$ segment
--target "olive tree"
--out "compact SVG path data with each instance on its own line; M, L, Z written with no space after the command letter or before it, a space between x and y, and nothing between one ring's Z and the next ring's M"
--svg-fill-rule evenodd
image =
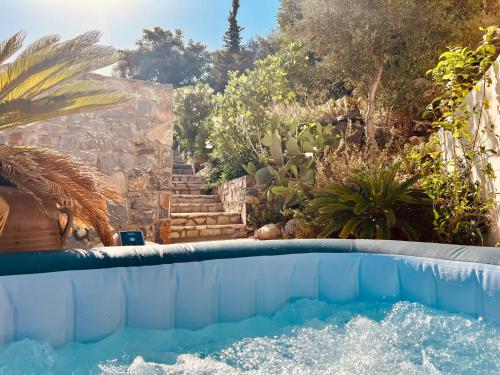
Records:
M416 84L434 64L440 53L447 45L460 38L459 28L463 26L464 20L474 19L482 10L482 0L282 0L279 18L281 29L316 54L318 63L325 73L340 82L346 82L363 94L367 101L366 122L367 143L372 143L375 136L374 116L377 102L381 102L387 107L396 107L409 114L415 114L421 110L424 103L419 103L422 93Z

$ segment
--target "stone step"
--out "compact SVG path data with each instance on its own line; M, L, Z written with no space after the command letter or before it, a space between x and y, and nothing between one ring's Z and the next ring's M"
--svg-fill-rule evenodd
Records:
M224 239L245 238L248 236L245 224L230 224L228 225L208 225L186 226L172 226L171 229L170 238L172 243L201 241L215 239Z
M172 182L195 182L201 184L202 184L203 180L204 179L200 176L192 175L185 175L173 174L172 177Z
M184 164L186 163L185 160L184 160L180 158L174 158L173 160L173 164Z
M223 207L221 203L171 203L171 213L190 213L211 212L223 212Z
M183 226L206 225L218 225L237 224L241 224L242 222L241 214L236 212L208 212L204 213L171 213L171 226Z
M174 161L173 165L173 169L187 169L192 170L192 168L189 164L183 163L175 163Z
M171 201L174 203L219 203L220 201L218 196L216 195L208 195L194 194L190 194L184 195L180 194L178 195L172 195L172 197Z
M193 181L173 181L172 183L172 187L175 189L181 189L188 188L199 189L202 187L202 183L201 182Z
M202 193L200 188L185 188L181 187L175 188L175 187L170 191L175 195L201 195Z
M172 171L173 174L191 175L195 175L194 174L191 168L187 169L175 169L175 167Z

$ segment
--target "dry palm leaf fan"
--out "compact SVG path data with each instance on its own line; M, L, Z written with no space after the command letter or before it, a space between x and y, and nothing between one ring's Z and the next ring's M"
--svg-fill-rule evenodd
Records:
M108 204L118 203L122 201L121 195L106 176L95 169L55 151L43 148L24 146L10 146L0 145L0 175L15 186L22 192L27 194L35 200L39 209L48 216L58 220L61 212L63 211L73 218L73 223L82 226L95 228L104 245L108 246L112 244L113 229L109 223Z

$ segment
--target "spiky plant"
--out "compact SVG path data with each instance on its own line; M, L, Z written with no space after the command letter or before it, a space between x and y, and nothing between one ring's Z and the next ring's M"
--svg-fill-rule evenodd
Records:
M59 36L52 35L39 39L20 52L25 34L20 32L0 43L0 131L11 128L65 115L108 108L128 100L127 96L115 91L110 91L96 82L84 79L83 75L112 64L118 59L113 48L96 44L102 35L98 32L92 31L61 43ZM41 148L20 146L16 147L0 145L0 176L17 186L21 190L31 195L38 203L41 210L50 216L56 216L62 207L71 211L77 221L95 228L106 246L112 243L107 203L121 200L120 195L105 176L94 168L85 165L57 152ZM6 61L19 53L10 63Z
M431 199L420 189L413 186L418 180L418 175L400 182L397 177L397 165L387 167L380 166L369 168L362 168L353 172L347 184L334 183L318 191L311 203L311 207L317 211L319 218L319 224L323 226L322 237L336 235L341 238L382 239L396 239L419 240L430 235L432 228L432 220Z

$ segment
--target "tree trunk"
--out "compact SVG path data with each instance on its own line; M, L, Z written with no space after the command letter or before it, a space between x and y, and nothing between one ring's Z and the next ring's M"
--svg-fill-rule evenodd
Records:
M374 120L376 100L376 96L378 88L380 84L384 68L382 63L377 66L375 75L374 80L370 87L368 97L368 108L366 116L366 129L367 145L372 146L375 142L375 125Z

